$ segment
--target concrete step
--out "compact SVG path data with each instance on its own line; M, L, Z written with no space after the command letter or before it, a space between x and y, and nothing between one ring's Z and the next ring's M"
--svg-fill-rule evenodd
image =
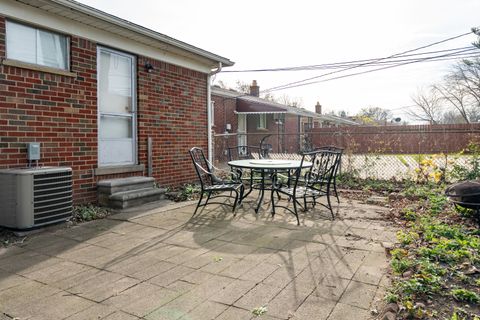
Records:
M151 202L160 200L165 199L166 188L143 188L145 189L132 190L120 192L115 193L109 196L106 206L117 209L123 209L131 207L139 206Z
M97 192L103 194L110 195L115 193L128 191L133 190L149 188L153 188L156 180L152 177L135 176L133 177L122 178L102 180L97 183Z

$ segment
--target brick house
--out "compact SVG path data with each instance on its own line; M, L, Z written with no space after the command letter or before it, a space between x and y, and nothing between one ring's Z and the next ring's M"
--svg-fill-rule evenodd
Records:
M335 116L322 114L321 105L317 103L315 112L270 101L259 97L259 87L254 80L247 95L233 90L224 89L216 86L212 86L212 100L214 104L214 130L216 134L228 133L236 133L236 138L229 138L229 146L242 145L259 145L262 138L267 135L271 135L266 142L272 146L272 151L277 153L295 153L303 149L303 135L312 128L349 125L359 125L352 121Z
M193 145L208 149L211 136L207 129L210 118L210 75L222 67L234 65L230 60L82 4L69 0L1 0L0 8L0 168L26 167L26 142L41 142L41 166L68 166L73 168L74 203L94 202L96 198L96 182L107 178L152 175L160 185L171 186L192 181L196 178L187 152Z

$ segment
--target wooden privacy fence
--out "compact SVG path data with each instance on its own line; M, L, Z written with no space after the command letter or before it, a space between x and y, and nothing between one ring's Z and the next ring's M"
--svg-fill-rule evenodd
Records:
M475 142L480 143L480 123L473 124L431 125L361 126L363 127L346 127L314 128L309 131L309 137L313 146L315 147L327 145L333 145L341 147L355 154L368 154L372 153L381 154L421 154L454 153L459 152L466 148L470 142Z

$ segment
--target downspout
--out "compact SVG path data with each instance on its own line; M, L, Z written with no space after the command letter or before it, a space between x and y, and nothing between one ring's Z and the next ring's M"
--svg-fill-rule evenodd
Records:
M207 77L207 120L208 136L207 134L208 140L208 156L209 162L213 164L213 149L212 128L213 124L212 123L212 118L211 95L211 77L216 74L220 72L222 69L222 63L220 62L218 63L218 67L217 69L210 72Z

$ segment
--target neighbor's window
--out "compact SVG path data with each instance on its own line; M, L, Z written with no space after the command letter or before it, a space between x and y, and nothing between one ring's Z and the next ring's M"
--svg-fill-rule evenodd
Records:
M267 127L267 123L266 114L259 114L257 126L258 129L266 129Z
M69 69L68 60L68 38L63 35L14 22L6 21L6 43L7 59L10 59L50 67L67 70Z

